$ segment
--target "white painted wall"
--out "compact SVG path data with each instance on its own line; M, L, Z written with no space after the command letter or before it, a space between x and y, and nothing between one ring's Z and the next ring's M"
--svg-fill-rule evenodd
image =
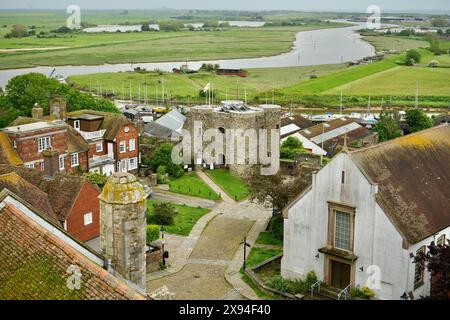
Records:
M355 285L366 286L370 276L367 272L370 266L374 265L380 267L381 288L375 291L377 297L383 299L399 299L404 292L413 291L414 265L408 253L414 252L424 243L428 244L434 239L430 238L405 250L402 246L403 241L402 237L376 202L375 197L377 186L371 184L347 154L341 153L314 176L311 188L288 211L288 217L284 222L284 256L282 260L281 271L284 277L292 279L304 278L310 270L314 270L320 279L324 278L325 255L320 253L318 258L314 257L318 254L318 249L326 246L328 229L328 201L345 204L356 208L355 219L355 230L354 253L358 258L355 263ZM425 285L413 292L415 296L426 295L430 292L429 275L425 276ZM345 170L345 183L341 185L341 173ZM450 231L448 227L444 232L448 235Z

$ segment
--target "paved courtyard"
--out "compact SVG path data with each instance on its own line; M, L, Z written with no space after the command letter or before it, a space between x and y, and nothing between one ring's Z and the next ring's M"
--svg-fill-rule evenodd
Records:
M236 202L228 197L222 197L222 201L218 202L214 206L207 202L199 201L199 205L212 208L211 212L201 218L194 227L188 237L168 236L167 247L170 254L167 270L152 273L147 276L147 293L150 294L165 286L175 299L196 299L200 300L229 299L259 299L253 291L241 278L239 271L243 262L243 248L241 244L245 237L250 244L254 243L260 232L264 230L271 216L270 210L247 200L240 202ZM192 204L198 199L183 197L173 194L160 194L156 196L175 202L182 202ZM215 190L222 190L209 179L203 180ZM203 179L204 175L198 174Z
M170 275L148 282L148 293L165 286L174 294L174 299L240 299L242 298L225 279L225 272L241 242L255 222L254 221L229 218L219 215L210 222L200 237L187 263L182 270L172 275Z

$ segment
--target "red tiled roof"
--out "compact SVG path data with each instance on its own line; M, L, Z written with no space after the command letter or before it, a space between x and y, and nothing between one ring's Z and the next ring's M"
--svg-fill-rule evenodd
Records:
M145 297L89 259L60 238L31 219L13 205L7 205L0 212L0 299L23 299L38 300L42 299L63 300L82 300L86 299L113 300L146 299ZM74 266L79 269L81 273L80 289L69 289L73 273L69 268Z

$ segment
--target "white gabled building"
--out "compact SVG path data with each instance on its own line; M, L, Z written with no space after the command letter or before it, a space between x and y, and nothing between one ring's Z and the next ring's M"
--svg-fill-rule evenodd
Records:
M281 267L282 276L291 279L304 278L309 271L314 270L320 279L330 286L341 288L379 284L375 291L376 297L382 299L420 298L430 293L430 273L414 263L412 257L432 242L442 243L450 238L450 124L445 124L354 152L341 152L326 166L313 176L312 185L284 210L284 254Z

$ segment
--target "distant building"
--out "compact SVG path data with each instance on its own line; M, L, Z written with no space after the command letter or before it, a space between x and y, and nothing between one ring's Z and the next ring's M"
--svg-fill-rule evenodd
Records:
M145 124L144 129L145 134L156 137L165 138L178 138L181 134L181 130L183 127L186 120L186 117L177 110L173 110L168 113L162 116L158 119L152 122Z
M68 113L67 123L82 135L89 146L89 171L109 175L115 172L135 172L138 168L140 162L139 143L139 136L136 128L134 124L124 116L120 114L87 110L81 110Z
M308 140L327 152L327 156L331 157L341 150L345 143L352 148L358 148L370 146L378 142L378 138L377 134L372 132L359 124L355 119L344 117L332 120L298 131L299 135ZM309 142L304 142L304 144L309 144ZM308 147L311 149L316 149L314 148Z
M139 288L116 274L109 266L109 262L105 257L79 242L61 228L58 224L38 210L33 205L10 190L9 186L0 191L0 271L0 300L45 300L49 299L60 300L116 300L147 299L140 292ZM15 180L14 174L5 179ZM21 185L27 185L22 180Z
M309 271L313 270L326 285L342 290L346 288L372 286L377 298L384 299L419 298L430 293L430 273L419 264L414 264L413 257L420 252L426 252L428 245L433 241L438 244L444 243L450 236L450 124L445 124L370 147L351 152L345 151L334 157L330 163L313 175L312 185L283 210L284 222L284 254L281 266L282 277L293 279L304 279Z
M246 77L248 76L248 72L246 70L242 69L226 69L220 68L216 70L216 74L218 75L237 76L242 77Z

